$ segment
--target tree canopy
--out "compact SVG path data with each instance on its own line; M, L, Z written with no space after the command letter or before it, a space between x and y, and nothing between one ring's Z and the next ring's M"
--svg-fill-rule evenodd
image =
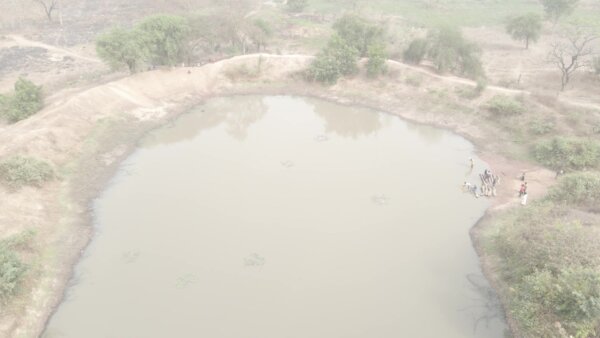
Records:
M127 30L120 28L114 28L113 30L98 37L96 44L96 50L99 57L114 69L118 69L126 65L131 73L135 73L143 62L149 57L149 51L142 37L142 33L138 30Z
M529 13L519 16L515 17L509 20L507 24L506 29L507 33L510 34L513 39L521 41L525 41L525 48L528 49L530 42L535 42L539 39L542 27L541 19L539 15L534 13Z
M359 52L359 56L363 57L367 56L370 46L378 44L383 45L384 32L383 28L375 23L370 22L360 17L353 15L346 15L336 21L333 27L339 37L343 39L351 46Z
M579 0L541 0L542 5L548 19L555 23L562 17L570 15L574 10Z
M186 41L190 29L186 20L182 17L171 15L154 15L145 19L135 27L141 34L144 44L150 52L151 61L155 64L162 65L173 65L182 61L185 55L185 49Z
M478 46L465 40L460 30L450 27L445 27L429 31L427 38L427 55L437 67L440 72L444 72L448 71L474 78L483 77L483 70L480 58L480 50Z

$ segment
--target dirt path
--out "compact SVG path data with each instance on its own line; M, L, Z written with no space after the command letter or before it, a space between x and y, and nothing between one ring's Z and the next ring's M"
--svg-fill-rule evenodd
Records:
M97 63L101 63L102 61L96 58L85 56L69 50L44 43L42 42L30 40L22 36L16 35L7 35L6 38L13 40L16 46L39 47L56 53L70 56L77 59L84 60L90 62Z

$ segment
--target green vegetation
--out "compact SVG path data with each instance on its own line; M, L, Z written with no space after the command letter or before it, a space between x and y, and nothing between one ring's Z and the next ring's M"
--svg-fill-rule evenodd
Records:
M448 71L473 78L483 77L484 75L480 57L480 50L478 46L465 40L460 30L448 27L429 31L427 39L429 48L427 55L437 67L438 71L443 72Z
M349 45L358 51L360 57L364 57L368 56L369 49L374 45L379 46L383 45L384 30L378 25L368 21L360 17L352 15L346 15L334 23L333 27L336 33Z
M350 45L343 39L335 34L330 40L326 48L317 55L316 58L310 66L307 72L308 79L328 84L334 84L340 77L350 75L356 73L358 69L357 64L359 55L357 50Z
M357 62L360 56L369 56L369 61L367 67L367 71L370 76L377 76L385 71L385 61L386 55L383 41L384 31L376 25L366 20L356 16L350 15L346 15L337 21L333 26L336 33L332 36L327 45L317 56L307 71L307 79L329 84L335 84L340 77L355 74L358 70Z
M537 42L541 34L542 24L540 16L534 13L529 13L510 19L506 27L507 34L510 34L513 39L520 41L525 41L525 48L528 49L530 42Z
M598 235L596 227L584 227L575 222L566 221L568 210L548 200L527 208L518 208L505 213L496 219L498 232L491 237L491 250L499 259L503 284L511 287L505 294L507 298L507 310L517 321L524 338L549 337L589 337L600 326L600 247L594 242Z
M40 186L45 182L51 180L54 176L54 172L51 166L47 162L31 157L14 156L1 161L0 162L0 181L12 188L19 188L23 186Z
M525 110L522 102L518 100L513 97L504 95L497 95L490 99L487 103L487 109L496 115L501 116L506 116L522 114Z
M387 61L387 54L384 47L381 45L370 45L368 53L368 62L366 67L368 76L373 78L385 73L387 70L386 59Z
M437 68L439 72L449 72L477 79L485 77L480 57L480 50L478 46L465 40L460 30L452 27L445 27L431 30L429 30L426 40L418 38L412 41L409 46L404 52L403 56L405 61L416 64L420 63L426 55L432 61Z
M410 63L415 64L419 64L423 60L427 53L427 40L418 38L414 40L410 43L408 48L404 51L403 56L404 61Z
M306 8L308 4L308 0L288 0L287 3L287 7L289 11L294 12L301 12Z
M187 40L190 29L185 18L171 15L155 15L147 18L130 30L115 28L108 32L99 36L96 42L96 49L99 57L113 68L127 67L131 73L137 72L143 63L151 63L155 65L174 65L184 60Z
M25 231L25 232L12 236L0 241L0 304L6 303L11 297L15 295L18 291L23 279L24 275L27 270L27 266L18 255L19 251L30 249L29 246L35 234L33 231Z
M557 202L561 202L569 205L585 207L597 210L600 210L600 172L577 172L568 174L561 178L559 183L557 186L553 187L548 197Z
M174 65L184 60L186 40L190 29L185 19L181 17L172 15L154 15L145 19L137 25L136 29L140 31L142 35L144 44L150 52L150 58L152 63L156 65Z
M14 123L27 118L40 110L43 106L43 98L40 86L37 86L32 82L24 78L19 78L14 85L14 95L0 95L0 116L11 123Z
M97 38L96 45L96 50L99 57L114 69L118 69L126 65L131 74L137 72L141 64L145 62L149 56L149 51L143 40L141 32L137 30L127 30L119 28L115 28L109 32L101 35Z
M548 19L555 23L561 18L569 15L573 13L577 4L579 0L541 0L545 12Z
M562 169L578 170L592 168L597 168L600 164L600 142L594 140L588 139L556 137L555 138L541 142L534 146L533 153L534 158L540 163L546 166L557 170Z

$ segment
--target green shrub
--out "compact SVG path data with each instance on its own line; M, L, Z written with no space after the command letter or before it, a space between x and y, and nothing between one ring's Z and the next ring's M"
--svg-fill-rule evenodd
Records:
M419 64L423 59L427 53L427 41L424 39L414 39L410 44L407 49L403 53L403 58L405 62L415 64Z
M576 224L562 221L566 214L567 210L549 201L512 211L499 220L501 227L493 239L494 250L501 259L502 276L510 284L522 281L524 277L532 274L536 271L547 270L557 275L564 267L573 266L595 267L600 265L600 249L596 243L597 234L594 229Z
M24 119L36 113L43 107L43 99L40 85L36 86L33 82L23 78L19 78L14 85L14 95L3 95L0 99L0 115L11 123L14 123Z
M292 12L301 12L306 8L308 4L308 0L288 0L287 3L287 9Z
M517 285L515 295L515 303L511 312L528 334L527 337L593 337L595 327L599 324L600 308L600 273L594 269L579 267L565 269L556 275L548 271L537 271L525 277L523 283ZM557 322L560 326L556 327Z
M353 48L358 51L360 57L364 57L368 56L369 48L374 45L384 45L384 31L382 27L370 21L355 15L349 15L345 15L334 23L333 27L337 35Z
M485 77L480 57L481 52L478 46L465 40L460 30L452 27L445 27L434 30L428 31L427 42L427 56L429 57L440 72L444 72L448 71L472 78L476 78Z
M553 187L549 195L550 198L556 201L564 202L570 205L586 206L592 208L600 208L600 173L596 172L578 172L565 175L560 180L559 184Z
M600 248L597 244L599 232L593 227L583 226L575 222L565 221L569 214L569 209L555 204L551 199L523 208L513 209L496 218L498 232L493 235L490 249L498 263L501 273L502 284L510 287L505 294L508 298L507 309L515 319L524 338L549 337L592 337L591 333L600 323Z
M487 103L487 109L491 112L497 115L503 116L507 116L520 114L524 112L524 108L522 103L512 97L503 95L497 95L490 99Z
M25 265L21 261L11 248L3 243L0 243L0 301L4 302L13 295L17 291L19 284L26 269Z
M533 156L538 162L544 165L557 170L562 169L572 169L579 170L589 168L596 168L600 166L600 142L593 140L574 138L556 137L550 140L538 143L533 149Z
M549 120L535 120L530 123L530 126L529 131L537 135L544 135L549 133L555 130L555 124L553 121Z
M320 52L312 63L307 71L307 76L309 79L328 84L334 84L342 76L354 74L358 69L357 63L359 54L357 50L350 45L347 44L345 40L336 35L334 35L324 50Z
M24 185L35 186L40 186L45 182L52 179L54 176L54 172L51 166L47 162L30 157L14 156L7 159L0 161L0 180L12 188L19 188Z
M373 45L369 48L368 55L369 59L367 65L367 75L370 77L376 77L383 74L387 71L387 64L386 66L387 55L385 49L382 45Z

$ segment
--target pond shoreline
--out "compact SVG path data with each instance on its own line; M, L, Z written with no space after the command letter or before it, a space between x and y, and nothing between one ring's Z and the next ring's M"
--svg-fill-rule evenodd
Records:
M54 199L59 215L45 221L50 229L41 234L46 245L42 250L59 250L58 254L49 262L46 270L39 272L52 281L43 285L39 285L21 299L22 306L0 321L0 333L6 332L8 337L31 337L40 335L52 314L63 299L72 280L74 267L93 237L93 216L89 206L106 185L122 161L136 148L138 140L149 131L159 127L176 118L192 107L211 97L251 94L270 95L287 95L313 97L347 105L358 105L389 113L410 121L452 131L472 142L479 151L479 155L495 170L497 165L510 170L499 191L502 198L493 199L493 209L506 207L517 204L512 195L514 177L525 167L538 171L543 169L496 156L485 145L486 140L476 128L463 126L460 120L456 121L428 112L427 107L411 104L403 106L405 96L388 97L388 88L376 88L380 84L361 79L352 79L331 87L303 83L296 74L310 61L310 57L261 56L251 55L226 60L196 68L177 68L169 71L161 70L139 74L85 91L64 102L56 103L25 122L6 129L4 139L16 139L13 144L0 150L0 156L26 149L31 155L38 155L36 150L57 143L62 146L40 155L60 168L68 168L61 182L51 183L38 194L47 194L46 201ZM471 230L472 241L480 258L485 275L493 286L498 287L494 271L482 253L477 229L485 218L491 216L487 213ZM257 76L232 78L225 73L243 65L252 67L258 63L263 67ZM47 126L51 123L54 140L38 133L26 138L10 137L29 130L28 126ZM88 120L83 126L66 124L55 117L62 115L72 119L84 114ZM62 147L77 149L65 157ZM35 139L35 145L24 148L22 143ZM102 102L110 102L109 107L95 111ZM74 137L67 132L77 128L79 134ZM63 206L57 195L65 198L69 201ZM65 238L69 239L67 247L59 244ZM113 101L107 100L105 95L113 95ZM155 87L147 88L145 82ZM65 136L65 141L55 139ZM506 318L512 330L511 320ZM60 225L51 225L58 220ZM86 103L90 111L85 110Z

